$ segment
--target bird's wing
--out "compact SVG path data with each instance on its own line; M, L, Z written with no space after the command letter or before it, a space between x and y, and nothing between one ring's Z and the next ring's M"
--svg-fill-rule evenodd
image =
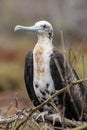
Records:
M50 67L52 69L50 69L53 81L54 81L55 89L58 90L62 88L63 86L65 74L64 61L64 56L56 50L55 49L52 55L51 54Z
M56 91L57 90L58 90L65 86L71 82L74 81L79 80L79 77L75 70L71 67L64 57L63 54L59 53L56 49L54 49L54 53L51 55L50 66L51 69L50 69L52 77L54 81ZM81 86L81 85L84 86L82 84L78 85Z
M26 56L25 59L25 63L24 76L25 83L29 97L30 97L31 101L33 101L34 105L36 106L40 104L35 94L33 86L33 52L31 51L29 51Z
M54 50L54 52L51 57L50 63L51 73L54 83L56 91L57 90L58 90L62 88L68 84L67 81L68 79L68 82L74 81L79 79L79 78L75 70L71 68L71 67L68 62L64 59L64 56L60 53L56 51L58 50ZM70 118L70 116L74 118L79 118L80 114L81 114L82 110L84 111L86 111L85 107L84 110L83 110L83 100L85 95L85 99L86 98L84 102L85 102L85 106L87 107L87 92L84 85L81 83L76 85L75 85L68 90L66 94L65 102L66 106L66 110L69 115ZM63 95L60 95L59 100L60 98L59 103L63 103Z

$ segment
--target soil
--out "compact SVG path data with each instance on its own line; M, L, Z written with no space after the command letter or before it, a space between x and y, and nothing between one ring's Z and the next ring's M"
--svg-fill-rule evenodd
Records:
M16 92L18 91L12 92L14 91L10 91L8 92L1 92L0 95L0 115L11 114L11 115L16 113L16 109L22 109L26 107L31 107L31 101L30 101L26 91L20 91Z

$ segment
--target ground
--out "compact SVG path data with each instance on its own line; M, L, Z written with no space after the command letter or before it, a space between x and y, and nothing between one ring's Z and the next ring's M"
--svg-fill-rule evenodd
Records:
M16 110L16 103L15 98L17 100L18 104L18 108L21 109L25 107L28 107L29 106L30 108L31 104L31 103L26 92L21 91L15 92L17 91L12 92L14 91L10 91L8 92L4 92L0 93L0 111L3 115L7 110L9 115L10 114L12 114L10 115L15 114Z

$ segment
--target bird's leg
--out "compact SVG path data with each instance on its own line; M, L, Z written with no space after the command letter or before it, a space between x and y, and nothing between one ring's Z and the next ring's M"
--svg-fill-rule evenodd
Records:
M34 113L31 118L32 120L38 128L40 130L40 126L38 122L36 121L37 113Z
M41 113L37 115L36 120L40 118L41 116L43 123L45 120L45 115L48 115L48 111L45 111L41 112Z
M62 121L61 116L59 113L55 113L55 114L48 115L50 116L48 117L53 119L53 124L54 126L57 118L61 124Z
M41 127L38 121L39 118L41 118L44 123L45 121L45 115L48 115L48 111L44 111L42 112L38 114L39 113L34 113L31 118L32 120L38 128L40 130L41 130Z
M47 115L50 117L48 118L52 118L53 122L53 125L55 125L56 119L61 123L62 122L62 118L60 114L58 113L48 115L48 112L49 111L46 111L42 112L40 114L36 115L34 119L35 121L36 122L40 117L44 123L45 121L45 116Z
M53 107L55 112L49 115L49 118L52 118L53 122L53 125L55 125L56 119L60 122L58 123L62 123L62 115L61 110L62 112L62 106L57 104L59 106L56 106L56 104L54 104L57 103L55 99L55 102L55 103L54 102L50 102L51 106Z

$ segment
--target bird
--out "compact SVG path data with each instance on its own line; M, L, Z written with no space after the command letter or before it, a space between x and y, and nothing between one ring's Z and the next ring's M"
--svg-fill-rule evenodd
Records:
M38 40L33 50L29 50L25 58L24 77L26 88L29 96L34 105L37 106L39 105L46 100L53 94L54 94L56 90L59 90L65 87L68 83L67 81L75 81L79 79L79 78L76 72L70 65L67 61L62 53L58 52L58 51L54 46L52 42L53 38L54 31L52 25L47 21L43 20L37 22L32 26L25 26L17 25L14 30L15 31L22 31L33 32L37 34L38 38ZM86 111L87 105L87 92L85 92L85 86L81 83L79 84L77 84L70 88L69 91L66 92L65 97L65 102L63 105L63 100L64 94L62 94L56 97L55 98L53 101L56 105L57 106L63 106L64 104L65 110L65 116L70 119L74 119L79 120L80 117L83 110L83 115L87 114L87 109ZM41 110L42 111L47 111L52 112L52 107L48 102L48 104L44 106ZM85 106L83 108L83 104L84 94L86 98L84 102ZM84 118L84 117L85 116L81 117Z

